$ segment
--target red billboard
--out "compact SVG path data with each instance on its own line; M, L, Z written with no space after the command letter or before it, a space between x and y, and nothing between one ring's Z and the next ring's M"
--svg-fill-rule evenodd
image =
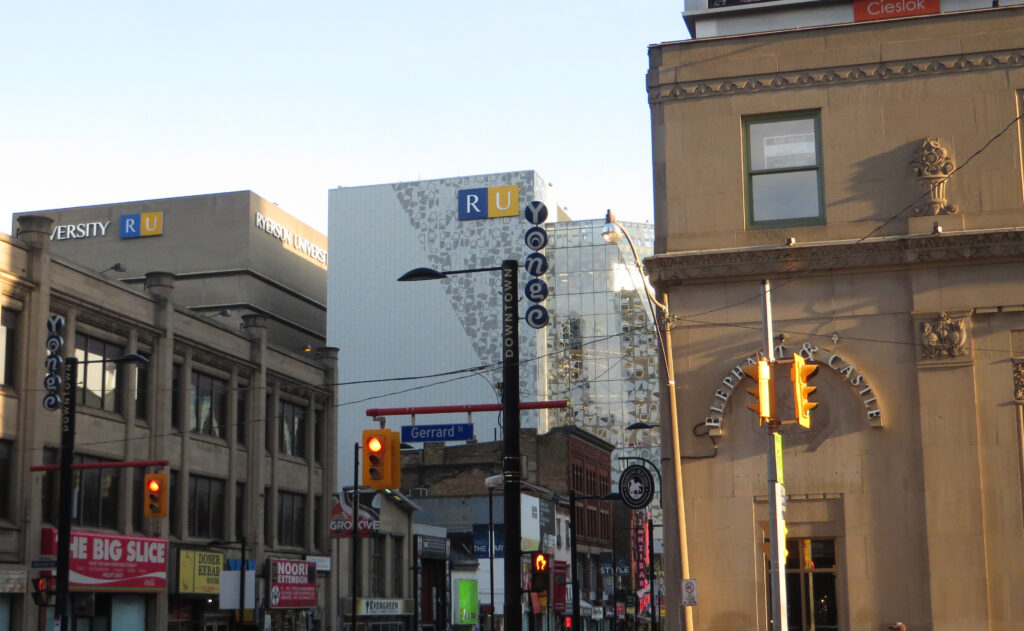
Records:
M317 604L316 575L316 562L312 561L277 559L270 559L270 607L278 609L295 608L315 608Z
M919 15L936 14L940 12L940 0L854 0L853 6L854 10L854 18L856 22Z
M71 531L69 589L76 591L111 591L154 592L166 590L167 566L167 541L163 539L83 531ZM42 555L57 555L57 529L45 527L41 544Z

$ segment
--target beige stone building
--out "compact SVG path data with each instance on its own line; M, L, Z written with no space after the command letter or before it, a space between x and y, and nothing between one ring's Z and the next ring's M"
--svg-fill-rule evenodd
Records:
M665 475L667 629L681 628L679 534L685 536L689 576L698 582L698 604L691 608L695 629L722 631L770 628L763 521L768 519L767 435L746 405L753 402L742 368L762 351L761 280L771 280L776 354L787 358L798 352L817 363L812 427L784 429L787 544L786 579L790 629L879 631L900 620L912 631L1024 629L1024 513L1022 509L1024 362L1024 201L1020 113L1024 112L1024 7L1008 6L954 12L956 2L914 3L929 11L896 19L860 19L857 3L812 3L815 10L849 10L849 18L808 25L797 1L759 4L746 13L731 2L717 15L709 4L688 17L690 25L714 18L719 33L726 32L730 14L753 25L802 28L701 37L651 47L648 92L652 113L657 255L646 261L654 285L668 294L681 442L685 528L680 528L671 475ZM671 433L663 424L663 445L671 445Z
M32 472L29 467L59 463L62 413L43 407L48 318L56 314L64 319L62 356L79 358L75 462L102 466L124 461L167 461L146 467L84 469L73 475L71 601L75 629L225 630L234 612L220 601L221 572L241 556L240 541L255 576L256 617L248 628L298 628L335 629L339 575L329 528L337 481L335 402L337 349L303 347L323 337L323 304L325 272L312 247L297 253L274 232L295 234L308 228L249 192L24 214L17 216L13 237L0 238L0 630L51 628L54 608L35 605L30 581L49 573L54 560L54 538L60 515L57 472ZM168 473L169 515L155 518L144 515L143 472ZM139 353L150 360L141 372L118 367L116 360L127 353ZM190 243L220 243L231 252L200 250L186 258ZM290 598L283 574L307 578Z

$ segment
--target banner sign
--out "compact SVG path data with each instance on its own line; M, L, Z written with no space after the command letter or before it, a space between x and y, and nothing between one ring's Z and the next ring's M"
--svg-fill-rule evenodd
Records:
M224 557L223 553L208 551L181 549L178 555L178 592L184 594L219 594L220 580L220 575L224 562Z
M167 541L163 539L135 536L128 536L86 531L71 531L69 589L76 591L116 591L155 592L167 590ZM57 555L57 528L47 528L43 530L41 554Z
M331 538L352 538L352 495L350 490L340 494L339 502L332 508L330 526ZM361 493L359 510L358 537L368 537L378 532L380 527L380 513L369 504L377 494L373 492L369 493Z
M488 524L474 524L473 529L474 555L480 559L486 559L490 558L488 543L488 539L489 529ZM503 524L494 524L494 544L495 548L494 553L494 558L504 558L504 529Z
M271 559L269 584L270 594L270 608L285 609L313 608L317 607L316 570L316 563L308 561L279 559Z
M552 587L552 609L557 613L563 613L566 611L567 581L568 583L567 574L568 563L564 561L554 561L553 565L554 583Z

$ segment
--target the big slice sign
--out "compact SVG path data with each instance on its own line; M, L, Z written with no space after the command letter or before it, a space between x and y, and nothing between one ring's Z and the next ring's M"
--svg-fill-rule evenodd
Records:
M80 591L162 591L166 590L167 566L167 540L154 538L116 535L84 531L71 531L69 589ZM41 553L57 555L57 529L47 527L43 532Z
M919 15L936 14L940 12L940 0L855 0L853 4L854 12L854 18L856 22Z
M270 559L270 608L315 608L317 604L316 577L316 561Z

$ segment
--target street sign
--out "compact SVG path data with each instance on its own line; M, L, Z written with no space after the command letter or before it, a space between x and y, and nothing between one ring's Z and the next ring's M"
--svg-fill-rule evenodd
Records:
M534 225L539 225L545 222L548 216L548 210L545 204L539 201L532 201L527 203L524 212L524 216L527 221Z
M547 325L550 319L549 314L546 308L538 304L533 304L526 311L524 318L529 325L537 330Z
M468 440L473 439L473 426L470 422L465 424L450 424L401 426L401 442L438 442Z
M34 569L56 569L57 562L55 558L51 559L47 558L38 558L31 561L31 567Z
M696 579L684 579L682 582L682 602L683 606L697 606L697 583Z
M654 482L652 474L642 465L629 465L620 476L619 485L620 496L623 502L627 507L635 510L644 508L652 501L654 493Z

